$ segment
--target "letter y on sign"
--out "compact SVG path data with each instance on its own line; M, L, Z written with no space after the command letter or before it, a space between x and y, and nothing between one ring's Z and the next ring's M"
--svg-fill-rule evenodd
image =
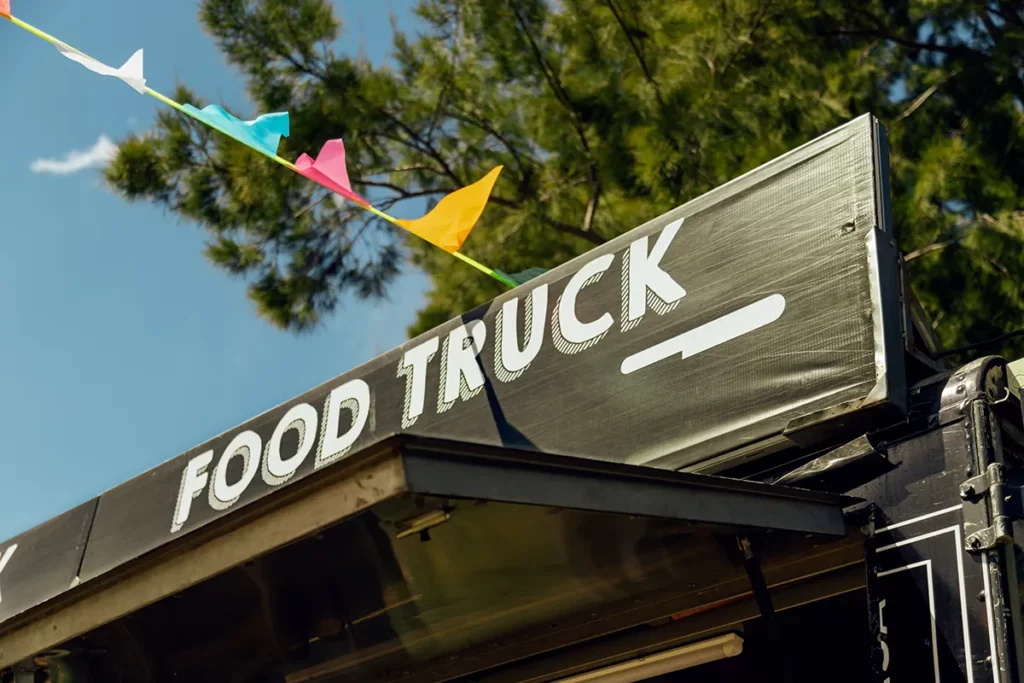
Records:
M13 555L18 546L17 544L13 544L7 548L0 557L0 574L1 574ZM0 602L2 602L2 592L0 592Z

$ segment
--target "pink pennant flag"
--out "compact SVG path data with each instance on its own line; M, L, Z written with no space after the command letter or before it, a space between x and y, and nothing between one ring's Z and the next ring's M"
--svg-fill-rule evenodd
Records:
M10 0L0 0L0 15L10 18L11 14Z
M346 167L344 143L340 138L325 142L315 161L306 154L302 154L295 162L295 166L299 173L310 179L352 201L366 206L370 203L361 197L352 190Z

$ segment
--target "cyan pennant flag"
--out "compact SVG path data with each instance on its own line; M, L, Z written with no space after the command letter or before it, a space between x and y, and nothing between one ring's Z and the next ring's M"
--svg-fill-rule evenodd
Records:
M289 135L290 129L289 115L286 111L262 115L252 121L243 121L235 117L217 105L209 105L200 110L188 104L184 104L183 108L188 114L227 135L271 157L276 156L281 137Z

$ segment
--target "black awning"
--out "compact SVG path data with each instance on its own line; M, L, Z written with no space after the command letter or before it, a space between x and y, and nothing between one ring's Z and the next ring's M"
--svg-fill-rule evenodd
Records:
M418 661L524 628L539 620L562 617L634 596L669 591L658 604L682 608L744 592L747 586L741 567L721 540L740 531L760 530L771 535L767 556L789 556L815 546L814 572L836 565L820 548L832 548L844 558L859 553L859 542L847 540L842 510L853 498L715 477L402 436L295 485L182 537L145 538L146 521L134 518L131 500L91 515L83 556L68 557L68 566L111 567L78 583L62 584L68 572L52 565L61 555L48 554L34 567L32 548L55 546L52 529L40 528L14 540L30 552L14 556L2 577L3 605L22 608L0 626L0 669L48 648L109 632L103 625L141 624L138 638L175 652L205 652L229 631L252 628L244 615L263 604L254 596L235 595L253 584L253 570L266 575L255 583L273 595L290 595L288 605L308 605L267 629L283 628L288 634L274 637L301 641L319 618L340 620L342 631L381 628L375 635L361 634L371 645L346 654L362 661L392 665L394 656ZM493 572L493 583L470 588L479 572L440 571L438 561ZM62 585L43 586L27 577L60 574ZM319 600L306 586L323 585L330 599ZM335 605L340 612L317 616L319 602ZM277 654L285 659L297 657L292 645ZM463 622L472 617L482 624L467 631ZM336 588L339 581L359 588L353 592ZM313 659L335 662L335 651ZM679 579L694 587L679 593Z

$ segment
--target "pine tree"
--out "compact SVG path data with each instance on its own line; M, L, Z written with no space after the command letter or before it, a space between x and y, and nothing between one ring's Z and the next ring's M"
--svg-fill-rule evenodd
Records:
M353 183L388 208L419 197L432 201L504 163L493 200L463 251L506 272L560 264L866 111L879 116L890 131L894 222L914 286L945 345L959 345L1024 326L1024 304L1014 276L1024 268L1024 8L1020 2L791 0L417 0L420 35L394 34L394 67L332 52L341 24L326 0L202 0L201 21L231 63L239 69L260 112L290 110L293 130L281 153L292 158L340 135L348 144ZM410 332L423 331L495 296L501 286L356 209L324 200L314 186L172 112L163 114L148 135L125 139L106 177L127 198L154 201L202 225L211 236L206 254L221 268L249 279L249 293L263 316L284 329L305 330L334 309L342 292L379 297L408 257L432 277L429 301ZM182 86L177 98L201 106L199 99ZM1024 351L1010 343L1002 352Z

